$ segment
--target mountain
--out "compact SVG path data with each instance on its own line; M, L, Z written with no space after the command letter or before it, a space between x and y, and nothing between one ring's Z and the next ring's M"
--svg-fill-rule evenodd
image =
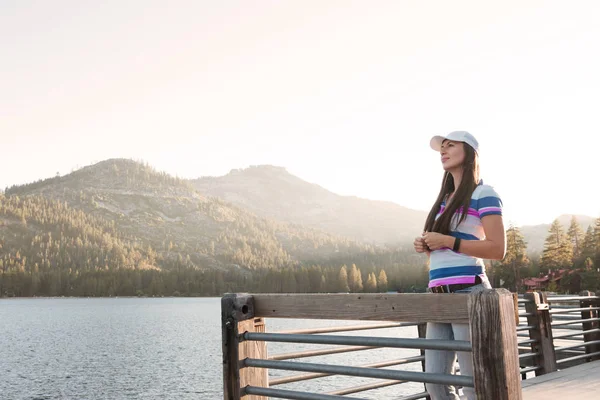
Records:
M245 267L251 269L284 267L298 265L304 260L322 262L334 258L375 251L372 247L355 241L311 228L262 218L242 208L199 192L189 182L155 170L147 165L126 159L110 159L81 169L62 177L56 177L21 186L10 187L6 192L7 199L18 198L45 199L62 204L70 210L79 211L94 219L93 224L107 224L112 230L107 235L114 235L139 246L143 253L156 251L155 266L161 268L180 266L203 268L218 268ZM28 229L38 229L40 224L30 224Z
M226 292L255 291L303 292L347 290L340 273L343 265L357 269L363 276L353 278L357 285L368 276L384 276L384 287L423 290L427 275L424 256L415 253L411 246L386 246L367 244L302 225L266 218L220 199L201 193L186 181L155 170L148 165L124 159L110 159L78 170L68 174L8 188L4 194L0 192L0 296L47 296L220 295Z
M425 257L412 251L412 238L420 231L426 212L411 210L392 203L338 195L297 178L281 167L257 166L242 170L232 170L227 176L185 180L157 171L146 164L124 159L111 159L79 169L69 174L9 188L0 197L0 296L65 295L87 296L110 295L189 295L200 294L219 295L227 291L346 291L340 267L357 265L363 279L386 272L390 287L407 290L424 287L427 280ZM550 224L521 227L529 246L529 253L541 253ZM583 230L595 221L591 217L577 216ZM566 230L572 216L564 215L558 218Z
M203 194L220 198L227 202L249 210L260 216L308 226L337 235L351 238L361 242L382 244L387 243L412 242L413 238L421 233L427 212L414 210L390 202L369 200L351 196L342 196L331 192L315 184L309 183L287 172L285 168L267 165L249 167L248 169L233 169L227 175L219 177L203 177L188 182Z
M188 181L157 171L145 164L125 159L109 159L64 175L6 189L7 198L18 196L30 197L35 202L45 199L65 204L71 212L80 211L97 220L90 223L95 226L108 223L112 230L104 232L123 241L123 246L132 246L144 256L149 249L157 255L151 258L158 268L180 265L218 269L241 266L252 269L292 266L304 262L320 263L334 259L350 261L358 255L385 253L392 247L410 253L412 238L420 232L426 213L406 208L390 202L368 200L350 196L341 196L294 176L281 167L263 165L233 170L223 177L205 177ZM541 253L550 224L520 227L528 243L528 253ZM595 220L591 217L577 216L584 231ZM570 222L570 214L558 217L566 230ZM0 234L17 226L13 221L0 227ZM40 225L32 224L27 229Z
M528 245L527 249L529 254L539 254L543 251L545 240L548 235L551 224L526 225L519 228L520 229ZM587 230L588 226L593 225L595 220L593 217L582 215L575 215L584 233ZM558 217L557 218L566 233L570 225L572 216L571 214L565 214Z

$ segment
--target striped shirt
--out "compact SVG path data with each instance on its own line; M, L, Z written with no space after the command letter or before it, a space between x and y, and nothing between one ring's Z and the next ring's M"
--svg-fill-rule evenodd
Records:
M484 283L488 281L483 260L459 252L455 252L448 247L430 252L429 267L429 287L452 284L474 283L478 275ZM502 201L494 188L480 181L472 195L469 209L465 220L456 226L458 219L461 215L462 207L455 213L451 223L450 235L465 240L485 240L485 235L481 219L488 215L502 215ZM447 204L443 201L437 214L436 219L442 214Z

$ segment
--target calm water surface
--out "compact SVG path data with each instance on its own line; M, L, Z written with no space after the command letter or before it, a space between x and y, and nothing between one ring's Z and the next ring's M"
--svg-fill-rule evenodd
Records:
M36 299L0 299L0 400L106 399L222 399L222 381L220 307L220 298L40 298ZM302 359L298 361L353 365L362 365L418 355L416 350L394 349L376 349L365 351ZM277 387L287 389L323 392L375 382L369 379L334 376ZM352 321L310 321L268 319L267 326L268 331L314 327L365 324L369 323ZM394 399L423 390L423 384L410 383L357 394L351 396L372 399ZM347 335L402 337L416 337L416 327L340 333ZM280 344L269 344L269 354L275 354L323 347L315 345ZM419 362L390 369L420 370ZM293 372L270 371L270 377L297 374Z

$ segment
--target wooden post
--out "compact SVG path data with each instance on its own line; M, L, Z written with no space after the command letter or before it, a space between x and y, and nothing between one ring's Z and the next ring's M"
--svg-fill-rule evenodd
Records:
M222 298L221 305L222 334L223 370L224 400L238 400L242 399L255 400L267 400L261 396L245 396L242 388L248 385L257 386L266 386L268 370L264 369L257 372L255 368L244 368L243 361L246 357L258 357L266 356L266 342L243 342L240 335L247 331L264 332L264 324L260 318L254 318L254 304L252 296L245 294L227 294Z
M553 344L553 337L548 303L546 301L546 293L539 292L525 293L524 298L531 301L525 304L526 312L533 315L527 316L527 324L536 328L529 331L529 338L539 342L530 344L532 352L536 352L540 354L534 358L535 364L542 368L534 372L536 376L542 375L557 370L556 357Z
M600 307L600 299L587 299L583 298L580 301L580 308L593 307ZM596 310L581 311L581 318L584 319L598 318L600 313ZM586 322L582 323L583 332L584 331L600 328L600 321L593 321L591 322ZM584 333L584 342L587 343L587 342L600 340L600 332ZM589 354L600 351L600 344L595 344L593 345L589 345L585 347L585 352ZM594 296L594 292L584 291L579 294L582 296ZM586 361L592 361L600 359L600 356L592 356L594 357L587 358Z
M513 297L507 289L487 289L471 292L468 297L468 311L470 318L470 328L473 351L474 380L476 393L478 399L511 400L521 400L522 398L516 330Z
M243 389L247 386L264 387L268 387L268 369L264 368L243 367L243 362L246 358L261 359L267 359L267 343L255 341L241 341L239 348L239 358L241 363L240 378L240 385L242 389L242 398L245 400L268 400L267 397L255 395L245 395ZM266 332L266 326L263 318L254 318L238 323L238 331L241 336L245 332Z
M519 312L518 297L519 296L518 292L514 292L516 293L512 293L513 297L513 303L515 322L516 326L518 326L520 322Z

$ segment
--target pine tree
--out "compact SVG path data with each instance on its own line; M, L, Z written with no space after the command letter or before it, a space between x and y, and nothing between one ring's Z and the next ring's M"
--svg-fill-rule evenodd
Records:
M355 264L352 264L352 269L351 267L349 278L349 282L350 290L353 292L359 292L363 291L363 287L362 276L360 271Z
M368 276L367 281L365 287L365 291L369 293L376 293L377 291L377 280L374 272L372 272L368 274Z
M380 292L385 292L387 291L388 281L387 276L385 270L382 269L379 274L377 281L377 285Z
M572 249L571 244L560 223L558 220L554 220L549 230L549 234L546 238L541 260L541 267L547 269L555 270L572 265Z
M594 233L594 228L590 225L588 228L584 237L582 249L582 258L584 261L584 266L587 268L593 266L593 262L595 258L596 248L595 238Z
M523 236L518 227L514 227L511 223L506 233L507 248L505 257L502 261L501 266L507 281L511 282L515 292L518 292L520 284L520 273L521 269L527 267L529 263L526 253L527 248L527 244Z
M567 234L568 238L572 245L573 252L572 261L573 265L579 265L582 261L581 257L582 253L584 233L575 216L573 214Z
M347 269L346 265L343 265L340 269L338 277L338 291L341 292L349 292L350 290L348 282L348 276Z

